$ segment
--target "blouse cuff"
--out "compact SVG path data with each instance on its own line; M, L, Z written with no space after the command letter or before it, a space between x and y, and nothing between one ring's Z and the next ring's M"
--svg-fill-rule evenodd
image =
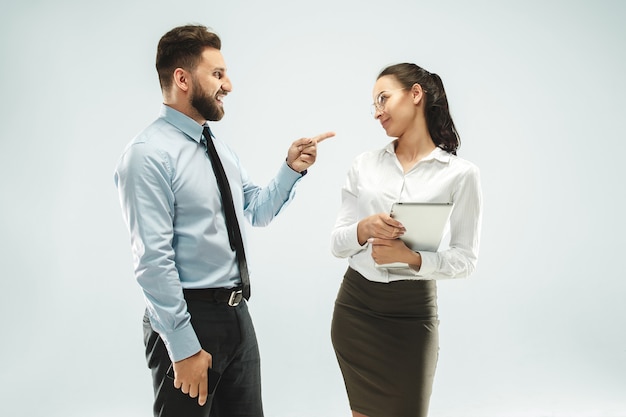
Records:
M426 277L434 273L437 267L438 261L438 253L434 252L419 251L422 261L420 269L417 273L417 276Z
M350 248L356 251L360 251L367 245L367 241L364 245L359 244L358 239L358 222L347 227L346 230L347 243L351 245Z

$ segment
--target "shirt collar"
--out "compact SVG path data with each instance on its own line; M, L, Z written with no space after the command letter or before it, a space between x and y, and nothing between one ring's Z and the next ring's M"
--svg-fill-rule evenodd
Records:
M422 161L437 160L443 163L448 163L450 159L450 153L438 147L436 147L429 155L422 159ZM396 140L393 140L384 148L386 152L391 154L395 156L395 144Z
M161 110L160 117L177 128L196 142L200 143L202 138L203 126L198 124L197 122L183 113L178 111L167 105L163 104Z

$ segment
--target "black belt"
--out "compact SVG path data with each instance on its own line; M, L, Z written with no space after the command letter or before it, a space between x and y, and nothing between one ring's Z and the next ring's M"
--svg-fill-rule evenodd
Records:
M219 303L226 303L230 306L237 306L243 298L242 288L240 287L227 289L223 288L209 289L183 289L184 296L186 300L201 300Z

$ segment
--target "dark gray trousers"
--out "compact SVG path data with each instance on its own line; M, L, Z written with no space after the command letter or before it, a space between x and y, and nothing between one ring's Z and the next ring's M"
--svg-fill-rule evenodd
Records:
M166 375L171 362L162 339L152 327L146 314L143 321L147 363L152 372L154 395L154 417L263 417L260 374L260 361L257 340L252 321L245 300L234 308L224 303L218 303L201 300L188 300L187 302L192 324L203 349L213 355L213 369L221 374L217 387L204 406L199 406L197 400L190 397L174 387L172 378Z

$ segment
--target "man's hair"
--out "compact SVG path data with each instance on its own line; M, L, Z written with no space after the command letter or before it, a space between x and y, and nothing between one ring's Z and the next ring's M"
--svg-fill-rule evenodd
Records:
M207 48L221 49L221 41L218 35L210 31L207 27L200 25L185 25L173 29L163 35L158 44L156 60L156 68L158 73L160 85L162 90L170 89L173 81L172 78L173 71L177 68L182 68L190 72L194 70L200 61L202 52Z

